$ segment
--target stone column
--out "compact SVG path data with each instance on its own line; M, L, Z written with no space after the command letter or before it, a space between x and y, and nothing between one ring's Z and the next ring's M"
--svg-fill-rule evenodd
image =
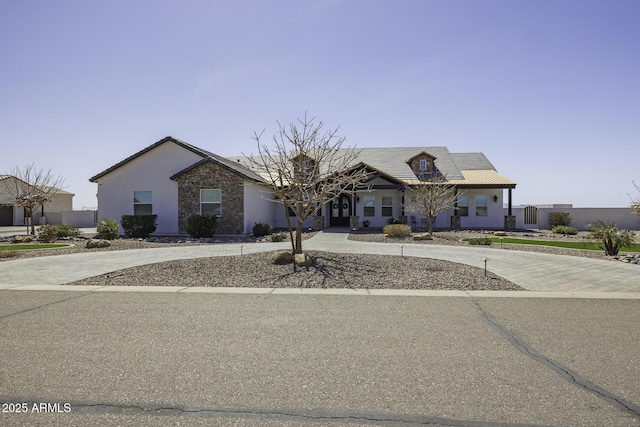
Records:
M350 219L350 229L353 230L359 230L359 216L351 216Z
M455 216L451 216L451 229L457 231L459 231L461 227L461 217L457 215L453 215Z
M316 216L314 217L314 221L313 230L316 231L320 231L324 229L325 219L323 216Z
M504 229L507 230L515 230L516 228L516 217L512 215L508 215L504 217Z

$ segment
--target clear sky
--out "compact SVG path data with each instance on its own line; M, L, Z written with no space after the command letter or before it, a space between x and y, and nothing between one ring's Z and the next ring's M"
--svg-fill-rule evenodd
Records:
M96 186L87 179L168 135L224 156L256 153L253 131L276 132L276 119L288 124L307 111L347 137L347 143L361 147L404 146L447 146L451 152L484 152L500 173L516 182L513 204L572 203L576 206L629 206L629 194L637 195L631 180L640 181L640 0L446 0L204 1L128 0L90 1L0 0L0 173L31 162L65 176L67 190L76 194L74 208L96 207Z

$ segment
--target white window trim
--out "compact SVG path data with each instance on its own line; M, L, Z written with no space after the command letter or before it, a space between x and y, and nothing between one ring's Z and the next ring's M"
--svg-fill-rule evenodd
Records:
M133 201L133 214L136 215L136 206L142 206L147 205L151 206L151 214L153 214L153 192L149 190L134 190ZM136 198L135 194L138 193L151 193L151 201L150 203L142 202L136 202Z
M200 201L199 205L200 209L200 213L202 216L202 208L203 204L213 204L211 205L219 204L220 208L219 209L219 214L215 216L218 217L218 218L222 216L222 194L221 189L212 189L206 188L208 189L200 189ZM202 199L202 191L206 191L209 190L218 191L220 195L219 199L221 200L218 202L203 202Z

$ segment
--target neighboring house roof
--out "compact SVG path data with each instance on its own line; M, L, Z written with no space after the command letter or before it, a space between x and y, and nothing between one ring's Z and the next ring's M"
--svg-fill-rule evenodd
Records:
M212 161L225 167L241 175L254 180L261 180L255 173L241 164L217 155L208 151L202 149L170 136L168 136L138 152L89 179L91 182L95 182L102 177L163 144L167 142L172 142L202 157L204 161ZM194 167L201 162L199 162L178 173L175 176L182 174L188 169Z
M47 190L53 189L54 190L54 194L59 195L68 195L75 196L75 194L56 187L47 187L46 186ZM28 183L15 177L16 176L8 175L0 175L0 181L3 181L10 178L17 180L21 182L25 185L29 185ZM16 184L12 184L10 185L14 185Z

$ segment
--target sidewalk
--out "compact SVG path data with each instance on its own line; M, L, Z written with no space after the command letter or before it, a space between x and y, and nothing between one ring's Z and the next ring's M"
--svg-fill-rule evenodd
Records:
M484 258L488 259L487 270L517 284L530 291L549 292L603 292L640 294L640 266L586 258L519 251L471 247L359 242L348 240L348 234L337 232L321 232L303 243L305 250L324 251L340 253L376 254L440 259L484 268ZM32 285L59 285L110 272L142 265L181 259L236 255L287 249L291 246L289 242L276 243L246 244L224 244L88 253L14 260L0 262L0 290Z

